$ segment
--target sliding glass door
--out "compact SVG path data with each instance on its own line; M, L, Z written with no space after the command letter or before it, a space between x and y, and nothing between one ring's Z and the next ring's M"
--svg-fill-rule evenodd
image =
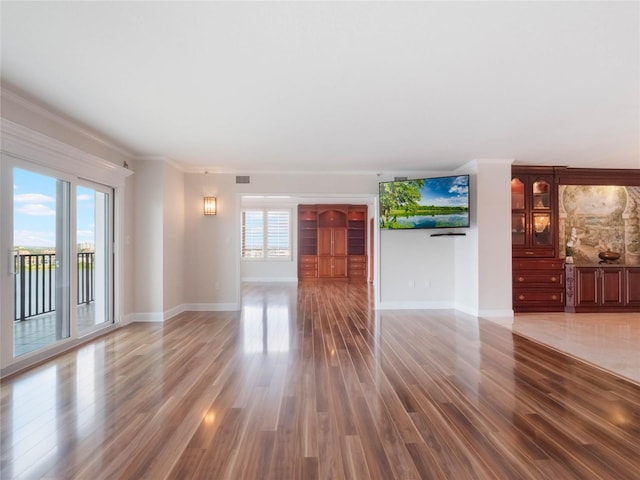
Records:
M112 272L111 263L112 253L110 248L112 244L111 219L110 207L111 203L111 191L104 187L86 182L76 187L76 233L77 255L77 282L76 286L77 308L77 325L79 335L90 333L105 324L112 323L111 307L112 303L111 284Z
M69 215L70 203L70 183L66 180L20 168L13 168L13 274L14 322L13 350L16 357L48 346L70 336L70 310L69 305L70 271L69 257L71 252Z
M34 352L52 348L61 343L93 332L113 323L113 296L112 292L113 262L113 213L113 189L19 160L2 163L3 210L2 219L2 244L8 255L8 276L2 281L2 331L5 336L11 331L12 358L19 358ZM3 350L9 346L9 342L2 340ZM8 195L7 187L12 188L13 195Z

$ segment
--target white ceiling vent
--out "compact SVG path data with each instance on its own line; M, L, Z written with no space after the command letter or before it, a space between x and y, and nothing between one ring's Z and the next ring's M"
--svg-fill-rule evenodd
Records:
M249 184L250 182L250 176L236 176L236 184Z

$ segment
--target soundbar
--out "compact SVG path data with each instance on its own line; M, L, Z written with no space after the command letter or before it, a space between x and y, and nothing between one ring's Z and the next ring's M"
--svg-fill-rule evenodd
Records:
M453 232L450 232L446 233L434 233L430 235L431 237L450 236L466 236L466 233Z

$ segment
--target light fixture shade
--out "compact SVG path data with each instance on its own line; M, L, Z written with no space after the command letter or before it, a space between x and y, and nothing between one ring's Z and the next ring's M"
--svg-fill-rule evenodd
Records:
M204 207L204 215L216 215L217 211L217 204L216 197L204 197L203 203Z

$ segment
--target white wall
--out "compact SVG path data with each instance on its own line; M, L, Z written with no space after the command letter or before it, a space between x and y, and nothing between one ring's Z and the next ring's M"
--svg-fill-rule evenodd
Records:
M477 316L496 317L509 317L513 316L512 303L511 272L511 201L510 192L511 160L474 160L457 171L457 173L470 173L471 209L471 226L466 236L456 240L455 247L455 308Z
M184 173L168 163L163 164L163 225L163 263L162 267L163 289L163 312L179 312L184 302L183 281L185 274L183 266L185 261L183 257L184 251L185 226L184 215Z
M219 310L233 310L239 308L240 303L239 288L239 223L235 179L235 175L201 174L185 174L184 216L186 236L184 242L184 282L185 302L190 309ZM204 195L217 197L217 216L207 216L203 215L203 199Z
M466 236L454 239L454 286L455 308L471 314L478 311L478 258L479 254L478 245L478 230L477 219L479 207L478 180L478 171L476 162L470 162L455 173L470 175L470 227L466 232Z
M152 315L163 311L163 268L164 252L163 207L163 172L164 166L162 162L151 160L140 160L136 162L135 173L136 181L134 197L135 215L135 224L133 237L135 274L133 278L135 287L134 313L139 320L141 315Z
M511 174L511 161L497 161L481 160L479 164L477 180L478 203L482 207L477 209L478 241L478 315L488 317L512 316L512 278L511 252L512 248L511 229L511 192L510 188Z
M425 230L380 231L380 308L454 308L454 258L453 237L430 237L430 232Z

